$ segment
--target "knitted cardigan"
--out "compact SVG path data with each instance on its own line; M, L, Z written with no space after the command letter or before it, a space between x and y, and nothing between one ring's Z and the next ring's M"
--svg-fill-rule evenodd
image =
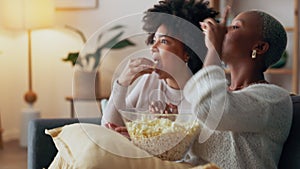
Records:
M292 103L289 92L275 85L269 84L253 84L238 91L228 91L224 70L217 66L209 66L202 69L189 80L184 89L184 96L192 105L193 112L197 113L197 117L201 121L203 128L198 139L194 144L191 150L195 157L194 162L197 164L203 164L207 162L213 162L223 169L276 169L278 164L283 145L288 136L291 125L292 115Z

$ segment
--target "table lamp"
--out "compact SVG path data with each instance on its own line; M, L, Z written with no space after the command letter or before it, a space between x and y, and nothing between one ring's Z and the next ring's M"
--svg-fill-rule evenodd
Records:
M31 34L32 30L49 27L54 24L54 14L55 10L54 5L54 0L1 0L0 3L1 12L2 16L3 26L11 30L26 30L28 34L28 90L24 96L25 101L26 101L30 107L22 110L22 121L20 127L20 132L21 134L20 139L20 143L22 147L27 147L27 128L29 121L40 117L40 112L33 109L33 105L37 98L37 94L33 91L32 86L32 56L31 49L32 51L31 40Z
M3 24L6 28L14 30L26 30L28 34L28 86L29 88L24 97L25 100L31 107L37 99L37 94L33 91L32 86L32 64L31 60L32 56L31 49L32 49L31 44L31 34L32 30L36 29L45 28L53 25L54 21L54 0L2 0L2 10Z

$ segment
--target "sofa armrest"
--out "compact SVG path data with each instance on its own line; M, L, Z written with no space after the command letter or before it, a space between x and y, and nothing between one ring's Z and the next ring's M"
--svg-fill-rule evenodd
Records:
M292 96L293 106L293 117L292 124L289 135L284 145L279 163L278 168L279 169L289 169L300 168L300 160L299 162L300 156L300 136L299 132L300 128L300 96Z
M81 119L73 118L69 118L67 119L36 119L29 122L28 129L28 169L37 169L48 168L57 153L57 150L50 136L49 136L45 134L45 129L50 129L63 126L69 124L77 123L79 122L98 124L100 125L102 119L98 118L89 118Z

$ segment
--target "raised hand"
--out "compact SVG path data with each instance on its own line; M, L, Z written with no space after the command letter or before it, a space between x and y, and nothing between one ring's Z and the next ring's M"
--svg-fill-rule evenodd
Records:
M136 79L142 75L147 74L151 74L155 69L155 63L149 59L145 58L137 58L133 59L130 59L128 63L118 79L118 83L121 85L126 87L133 83Z
M224 39L227 32L227 26L226 26L228 14L229 14L230 8L231 7L227 6L224 12L224 14L222 18L220 23L217 23L214 19L210 18L204 20L204 22L200 22L200 25L205 35L205 43L208 49L208 53L204 63L204 66L213 65L220 65L221 63L219 56L220 57L222 53L222 48Z
M210 18L204 20L204 22L200 22L200 25L204 33L206 38L205 37L206 44L208 48L214 47L216 51L220 54L221 54L222 50L222 46L225 35L227 33L227 29L226 25L228 16L230 9L230 8L228 5L225 9L224 14L222 18L220 23L217 23L214 19ZM211 46L212 45L214 46Z

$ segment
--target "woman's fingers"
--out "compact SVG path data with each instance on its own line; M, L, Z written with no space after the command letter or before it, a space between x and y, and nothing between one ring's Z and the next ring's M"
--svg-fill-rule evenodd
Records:
M119 126L115 128L115 131L118 132L128 132L126 127L124 126Z
M127 128L123 126L119 126L121 127L117 127L116 126L115 131L121 134L127 138L130 139L130 138Z
M219 54L217 55L221 55L222 51L222 47L224 38L226 33L227 33L227 29L226 24L230 9L230 6L227 6L225 10L221 20L220 23L217 23L214 19L210 18L203 20L205 21L200 23L201 27L204 31L203 31L205 35L205 42L207 47L215 52L215 51ZM206 59L207 62L212 59Z
M204 20L204 23L208 23L206 24L215 26L218 24L215 20L211 18L208 18Z
M130 64L129 65L130 73L132 77L131 83L130 84L136 79L142 75L147 74L151 74L154 70L154 68L153 68L155 64L154 62L146 58L139 58L135 59L132 59Z
M130 73L133 75L137 75L135 74L141 73L146 74L144 73L149 73L153 72L153 71L152 67L150 67L147 65L139 65L135 67L131 67L130 69Z
M203 22L199 22L200 26L203 31L204 32L205 32L207 27L205 23Z
M127 138L130 139L130 137L126 127L124 126L119 126L113 123L109 122L105 124L105 127L109 129L113 130L121 134Z
M214 29L214 26L215 28L218 24L215 20L211 18L208 18L206 19L202 22L200 22L200 25L204 33L206 33L206 32Z
M129 67L136 67L140 65L149 66L147 67L152 67L156 64L151 60L146 58L134 58L136 59L131 59L129 65Z
M220 23L221 25L226 26L227 21L228 17L231 7L230 6L226 6L225 10L224 11L222 19Z
M218 26L218 24L215 20L211 18L208 18L206 19L202 22L200 22L200 27L201 25L202 30L209 30L214 29L215 26ZM219 24L223 26L226 26L227 21L229 13L231 8L230 6L226 6L226 7L223 14L221 21Z
M113 123L109 122L105 124L105 127L110 129L115 130L116 126L117 127L119 126Z
M118 79L119 84L120 84L123 86L128 86L134 82L138 77L144 74L149 74L153 72L154 70L153 68L154 62L149 59L145 58L137 58L133 59L130 59L127 65L124 69L122 73Z
M177 106L170 103L166 104L164 104L160 101L152 101L150 105L149 104L149 109L150 113L163 114L178 114L178 108Z
M150 105L149 104L149 109L150 113L159 114L164 114L165 107L166 107L164 103L162 102L164 101L160 101L158 100L156 101L152 101Z

